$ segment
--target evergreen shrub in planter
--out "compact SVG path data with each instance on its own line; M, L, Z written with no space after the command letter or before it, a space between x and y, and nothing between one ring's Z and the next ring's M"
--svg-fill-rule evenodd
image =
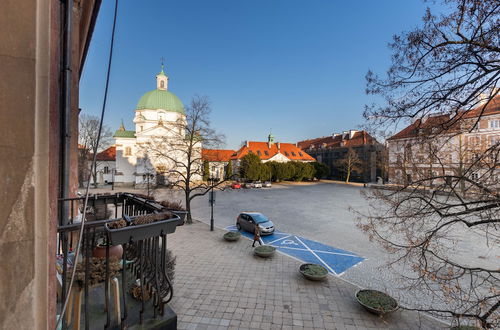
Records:
M306 263L307 264L302 264L299 269L302 275L309 280L318 281L322 280L326 278L328 274L328 270L324 267L318 264Z
M236 232L231 231L224 234L223 237L226 241L237 241L241 237L241 233L237 232Z
M358 302L367 310L375 314L380 315L390 313L398 309L398 304L396 300L390 296L382 292L375 290L358 290L355 295Z
M257 246L254 250L255 255L256 255L263 258L267 258L273 255L276 249L275 247L268 245L259 245L261 246Z

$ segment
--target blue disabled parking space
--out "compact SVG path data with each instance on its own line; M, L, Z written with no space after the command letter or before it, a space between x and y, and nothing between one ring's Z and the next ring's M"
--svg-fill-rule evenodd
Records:
M276 247L279 251L302 261L309 263L314 263L323 265L331 273L337 275L341 275L350 268L355 266L364 260L364 258L352 252L326 245L325 244L287 233L277 231L272 235L262 236L261 239L264 244L270 245ZM253 238L253 234L242 230L240 231L242 235L251 239ZM225 230L237 231L236 226L229 226Z

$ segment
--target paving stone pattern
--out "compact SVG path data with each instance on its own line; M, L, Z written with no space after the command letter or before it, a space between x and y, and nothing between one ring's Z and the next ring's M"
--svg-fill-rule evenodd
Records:
M178 316L178 329L447 329L444 325L422 314L406 311L398 311L384 318L370 314L360 307L354 298L354 293L359 288L331 275L326 282L312 282L304 279L298 271L300 262L288 256L278 253L270 259L264 259L254 256L251 241L243 237L237 242L226 242L221 238L225 231L216 228L212 233L206 224L199 222L178 227L176 233L169 235L168 246L177 257L174 285L174 298L170 304Z

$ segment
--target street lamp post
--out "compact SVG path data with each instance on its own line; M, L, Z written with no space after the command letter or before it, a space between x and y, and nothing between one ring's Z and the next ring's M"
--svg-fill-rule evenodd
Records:
M214 189L215 183L219 181L219 178L209 177L210 184L209 203L211 207L211 212L210 227L210 231L213 231L214 229L214 224L213 209L215 202L215 194Z

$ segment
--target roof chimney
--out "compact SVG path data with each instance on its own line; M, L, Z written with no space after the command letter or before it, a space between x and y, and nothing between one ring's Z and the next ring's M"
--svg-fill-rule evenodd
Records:
M246 147L249 147L249 141L247 139L246 143Z
M355 130L349 130L349 139L352 139L355 133L359 131Z
M278 152L280 149L280 143L279 142L276 143L277 145Z

